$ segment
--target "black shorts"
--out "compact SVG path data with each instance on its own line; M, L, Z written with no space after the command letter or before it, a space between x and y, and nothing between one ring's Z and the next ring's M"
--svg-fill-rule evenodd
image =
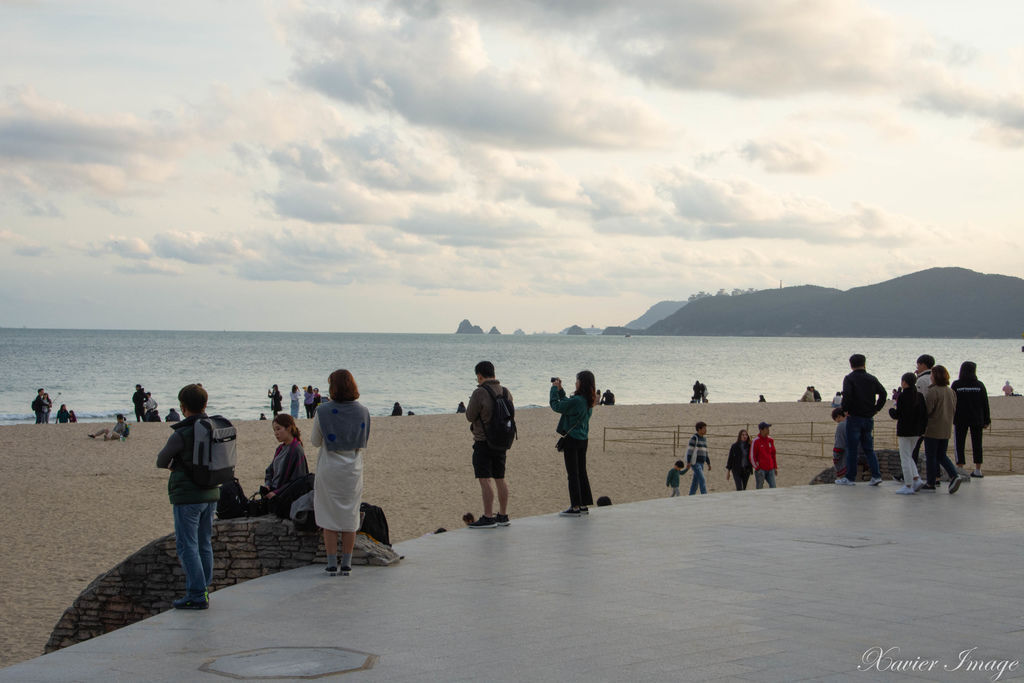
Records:
M506 466L506 451L491 448L486 441L474 441L472 462L476 479L485 478L504 479Z

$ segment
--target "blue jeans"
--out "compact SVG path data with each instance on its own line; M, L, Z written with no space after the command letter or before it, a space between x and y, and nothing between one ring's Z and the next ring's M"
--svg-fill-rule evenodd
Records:
M767 481L769 488L776 489L776 483L775 470L757 470L755 473L755 478L756 488L759 490L763 488L765 482Z
M846 433L847 437L846 450L846 461L847 467L846 478L854 482L857 475L858 455L863 449L872 478L880 479L881 475L877 458L873 448L873 419L850 414L846 420Z
M206 589L212 583L213 555L211 539L213 517L217 507L217 502L173 505L173 509L177 552L185 575L186 585L186 598L193 600L205 599Z
M941 439L929 437L924 437L924 443L926 458L926 477L928 485L934 486L938 478L938 471L940 466L945 469L952 482L959 476L947 453L949 439Z
M703 472L703 463L693 464L691 469L693 474L690 488L689 495L694 495L699 488L701 494L707 494L705 476Z

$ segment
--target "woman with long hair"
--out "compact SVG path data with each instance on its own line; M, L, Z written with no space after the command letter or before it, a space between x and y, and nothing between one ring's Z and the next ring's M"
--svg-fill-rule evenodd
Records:
M308 385L304 391L304 404L307 418L313 418L315 408L314 403L314 394L312 385Z
M734 481L737 492L745 490L752 470L749 453L751 441L747 429L741 429L738 433L737 439L730 449L726 466L727 472L727 480L731 477Z
M270 399L271 409L275 417L282 411L282 395L277 384L274 384L270 390L268 390L268 398Z
M302 394L297 384L293 384L290 394L290 414L292 418L299 418L299 406L302 399Z
M897 439L903 475L904 486L895 493L907 495L914 494L924 485L913 458L913 451L925 428L927 420L927 408L924 399L916 388L917 377L915 373L909 372L901 376L901 387L894 407L889 410L890 417L897 420Z
M343 368L333 372L328 378L330 400L321 404L316 411L311 434L311 443L319 448L317 471L314 486L314 510L318 526L322 527L327 558L327 572L333 576L338 572L338 536L341 535L341 575L348 575L351 570L351 560L356 533L360 525L360 508L363 485L363 454L367 445L370 429L370 413L359 401L359 391L352 373Z
M573 517L589 514L589 505L594 504L586 467L586 456L588 444L589 422L593 408L597 403L596 382L593 372L584 369L576 375L575 392L568 398L565 393L560 378L553 378L549 398L550 408L561 415L557 428L558 433L564 435L564 448L563 453L567 476L570 502L570 507L558 514L562 516Z
M927 425L924 434L924 445L926 456L926 466L927 484L920 488L934 491L940 465L950 477L949 494L956 493L961 483L961 478L947 454L948 444L951 435L956 402L956 396L949 386L950 378L949 371L943 366L937 365L932 368L931 375L932 382L926 395Z
M294 419L289 415L281 413L274 417L272 424L273 432L278 443L272 461L265 471L265 496L269 499L273 499L292 482L308 475L308 465L302 444L300 431Z
M953 420L954 428L956 464L959 469L965 466L965 449L967 434L971 434L972 456L975 467L970 476L976 478L982 478L982 430L991 424L989 403L986 386L977 378L977 365L971 361L966 361L961 364L958 380L954 381L950 387L956 396L956 406Z

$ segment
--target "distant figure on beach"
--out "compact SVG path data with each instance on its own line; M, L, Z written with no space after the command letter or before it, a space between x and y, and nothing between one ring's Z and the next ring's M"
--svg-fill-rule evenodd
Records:
M283 410L283 396L277 384L273 384L267 395L270 400L271 411L275 417Z
M759 397L758 402L761 403L766 403L766 400L763 394L760 394Z
M813 385L809 388L812 390L815 402L821 402L822 398L820 393Z
M116 416L117 421L113 428L103 428L93 433L88 434L89 438L94 438L102 437L102 440L109 441L119 440L128 436L129 432L127 423L123 414L118 413Z
M832 410L831 416L836 425L834 436L833 457L833 465L835 474L834 481L846 477L846 415L841 407L837 407Z
M680 477L686 470L686 464L681 460L677 460L673 466L668 472L666 478L666 487L671 489L669 497L680 497Z
M750 458L750 449L751 443L749 435L746 429L740 429L736 441L730 448L726 467L728 481L731 477L734 482L737 491L745 490L750 476L753 471Z
M479 361L474 368L477 385L470 397L465 414L473 435L472 460L474 475L480 486L483 508L483 516L468 525L471 529L486 529L509 526L508 508L509 492L505 479L507 451L491 447L487 440L486 426L492 419L496 397L503 396L511 404L513 400L510 392L497 381L494 365L489 361ZM497 495L498 511L494 511L495 491Z
M411 410L407 410L406 412L406 416L413 416L416 414Z
M316 409L321 403L322 398L318 387L314 387L314 399L313 403L314 407L314 413Z
M458 405L456 410L456 414L464 414L466 411L466 406L464 402L460 401Z
M897 438L904 484L896 493L904 495L915 495L924 484L912 456L913 450L925 429L927 420L927 411L925 400L917 391L915 373L907 372L901 378L901 388L894 407L889 410L890 417L897 420Z
M293 418L298 419L299 417L299 407L302 400L302 394L297 384L293 384L289 397L290 397L290 413Z
M74 410L69 410L69 422L72 423L77 423L77 417Z
M1008 379L1002 388L1004 395L1008 397L1015 395L1014 390Z
M832 400L831 405L833 409L841 407L842 403L842 392L840 391L835 394Z
M750 450L751 463L754 470L756 486L758 490L762 489L766 481L770 488L776 488L777 458L774 442L769 436L771 424L764 422L758 424L759 434L752 442Z
M871 474L869 485L876 486L882 482L878 461L874 451L873 432L873 417L886 403L888 394L883 385L872 375L866 372L866 357L862 354L853 354L848 361L852 371L843 379L843 395L842 408L846 414L846 450L847 462L846 475L834 482L839 485L854 485L857 474L859 449L863 448L867 464Z
M391 416L403 416L403 410L399 402L396 401L393 406Z
M600 405L615 405L615 397L613 393L609 390L605 390L602 396L601 395Z
M341 555L340 572L342 576L349 575L356 533L360 526L360 509L363 486L363 455L368 444L371 422L369 411L358 400L360 394L352 372L339 368L328 377L330 401L323 403L316 412L310 439L319 450L314 487L314 510L317 523L322 529L327 557L326 572L332 576L338 572L338 536L341 535Z
M260 415L261 416L257 419L260 421L266 421L267 419L266 414L261 412Z
M136 421L140 422L144 421L146 393L141 384L137 384L135 388L136 389L131 399L134 406Z
M70 422L70 414L67 409L66 404L61 404L58 411L56 415L56 419L57 423L62 424Z
M948 443L952 433L957 397L949 385L950 377L948 370L943 365L934 365L931 373L932 383L925 398L928 413L927 424L924 434L924 446L926 457L926 475L927 483L922 490L934 490L938 479L938 470L940 466L946 471L950 480L948 491L951 495L956 492L963 481L969 481L967 477L961 477L947 455Z
M706 437L707 431L707 424L701 421L696 423L695 430L689 441L686 454L686 463L692 471L692 477L689 495L693 497L699 488L701 495L707 494L706 480L703 470L706 465L708 472L712 471Z
M181 417L175 408L171 407L168 411L165 417L165 422L169 423L173 423L181 421Z
M50 420L50 416L52 408L52 400L47 392L43 391L43 392L40 398L40 405L42 410L41 421L44 424L48 424Z
M589 423L593 408L597 404L596 383L594 374L588 370L583 370L576 374L576 389L572 396L567 397L559 377L553 378L549 394L549 404L552 409L561 415L555 431L565 436L563 453L567 477L570 502L570 507L558 514L567 517L578 517L589 514L589 506L593 504L592 493L586 466L586 458L589 439Z
M158 404L149 392L145 392L146 399L144 405L145 412L144 421L147 422L160 422L160 417L158 411Z
M693 386L693 394L689 403L708 403L708 393L706 385L697 380Z
M303 398L306 415L307 418L312 418L314 413L314 394L312 385L308 385L304 391L304 396Z
M289 485L295 480L306 477L309 473L308 466L301 439L301 433L293 417L283 413L274 417L272 424L273 433L278 444L271 462L265 471L265 481L260 490L264 497L273 500ZM271 502L271 511L275 511L273 502Z
M156 460L157 467L171 469L168 481L168 492L173 511L177 553L185 576L185 595L172 602L174 609L203 610L209 608L208 587L212 583L213 571L212 524L220 494L220 487L203 488L194 483L182 465L184 458L192 458L195 442L195 422L206 416L208 393L198 384L189 384L178 392L179 405L185 419L172 426L172 433Z
M814 402L814 392L813 387L807 386L805 391L802 395L798 400L798 402Z
M991 425L990 409L986 386L977 378L977 365L971 361L966 361L961 364L958 379L952 383L951 387L956 397L955 409L953 422L954 427L956 463L960 471L960 475L964 474L966 440L968 431L971 437L972 457L975 467L970 476L974 478L982 478L982 440L983 430Z

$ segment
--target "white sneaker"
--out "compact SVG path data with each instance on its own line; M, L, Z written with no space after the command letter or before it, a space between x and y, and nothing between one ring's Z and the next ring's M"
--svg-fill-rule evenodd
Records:
M914 480L912 487L914 493L918 492L925 484L924 480L919 478L919 479Z
M850 486L854 486L855 482L850 481L847 477L843 477L834 481L835 485Z
M875 486L879 485L882 481L883 480L879 477L875 478L872 478L869 482L870 487L871 486Z
M908 486L904 486L894 492L897 494L906 495L913 495L915 492L912 487Z

